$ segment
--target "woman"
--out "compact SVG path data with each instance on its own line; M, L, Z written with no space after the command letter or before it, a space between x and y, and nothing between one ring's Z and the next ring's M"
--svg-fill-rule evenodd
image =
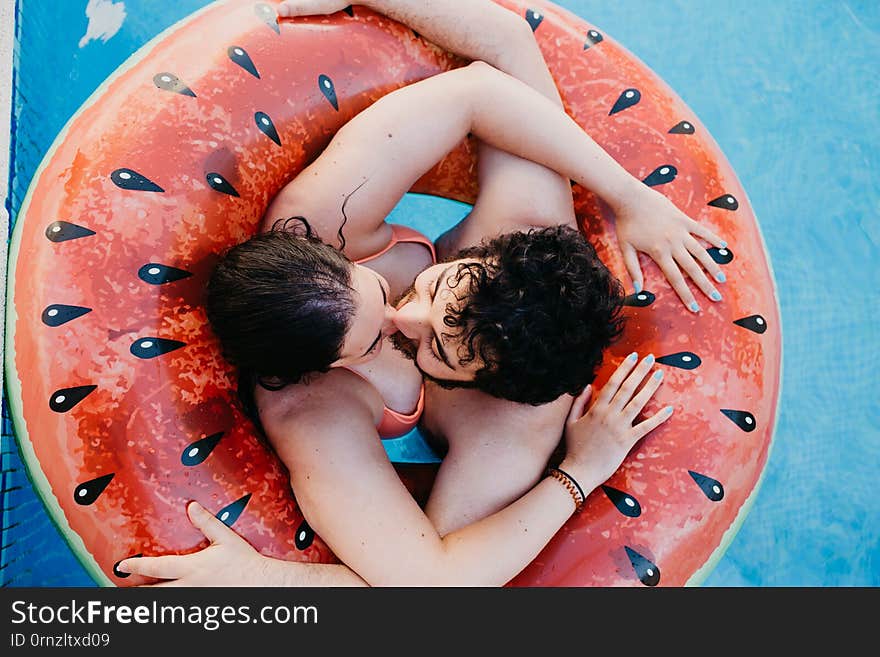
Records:
M452 480L464 481L474 465L490 463L487 452L456 450L453 430L444 432L451 443L425 516L404 490L377 441L365 439L382 422L385 409L417 413L424 397L419 371L448 385L470 384L492 356L459 331L443 336L444 320L465 314L474 297L474 280L505 274L497 265L499 250L481 256L465 252L458 259L423 270L398 309L386 304L425 263L412 248L399 259L392 253L398 244L371 261L372 273L355 265L345 286L328 273L324 280L352 289L353 304L335 323L338 348L325 351L322 361L305 369L320 373L304 385L285 386L274 393L258 386L255 397L269 440L290 470L292 484L307 520L341 559L369 584L418 583L503 584L529 562L565 521L584 494L610 477L637 439L669 417L664 411L636 425L632 424L661 381L648 376L653 360L626 360L584 417L588 390L572 404L566 395L528 412L528 421L515 423L521 437L533 426L547 425L539 441L512 441L529 453L502 483L483 491L472 476L471 495L450 494ZM554 103L483 64L474 64L410 86L389 95L358 116L339 133L325 152L282 191L267 211L268 226L284 216L304 215L320 237L338 236L345 227L343 248L352 260L368 257L395 240L383 218L417 179L469 132L501 150L480 146L480 195L469 218L440 241L448 251L472 239L474 229L489 234L552 222L573 224L569 178L599 193L617 212L618 230L631 275L638 281L635 235L646 235L669 250L660 261L675 286L670 253L690 272L698 261L714 274L721 274L690 233L720 245L720 238L686 218L665 199L627 174L559 110L558 97L524 21L489 3L449 3L436 11L424 2L371 3L396 19L412 9L408 23L427 37L468 57L494 60L484 44L462 46L449 34L470 11L468 25L485 25L485 34L497 34L508 25L512 50L529 61L505 67L547 93ZM126 561L120 568L186 583L202 583L203 568L231 544L226 541L194 555ZM467 420L467 402L480 407L483 423L497 433L523 409L510 406L518 391L489 409L477 390L440 390L426 408L451 408L446 402L469 399L442 417ZM264 561L256 552L241 561L264 573L295 573L300 584L335 573L344 581L352 571ZM570 405L563 471L537 482ZM380 347L394 324L413 342L416 369L395 350ZM501 191L513 181L528 179L531 204ZM273 372L257 366L256 371L267 378L297 380L285 366ZM701 271L691 276L707 294L718 294ZM548 201L546 213L534 200ZM524 125L537 126L535 132L518 129ZM494 549L505 544L503 559Z

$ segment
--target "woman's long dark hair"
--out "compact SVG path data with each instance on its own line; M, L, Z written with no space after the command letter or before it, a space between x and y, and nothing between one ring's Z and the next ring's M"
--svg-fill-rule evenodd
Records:
M303 217L292 217L275 223L270 231L256 235L230 249L224 254L212 273L206 290L206 311L211 327L219 339L224 357L239 369L240 385L250 380L272 390L300 382L307 374L329 371L331 364L338 359L355 311L352 282L353 265L341 252L320 240Z

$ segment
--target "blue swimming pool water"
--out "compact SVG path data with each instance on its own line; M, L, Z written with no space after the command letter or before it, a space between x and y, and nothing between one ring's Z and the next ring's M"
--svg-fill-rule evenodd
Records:
M705 584L709 586L877 586L880 582L880 513L873 490L880 459L880 407L877 398L880 345L875 298L880 284L875 257L880 243L880 72L880 4L873 1L708 0L616 1L556 0L626 46L671 85L711 132L742 181L760 222L775 274L784 326L784 372L776 439L758 499L734 541ZM85 0L58 3L18 0L13 156L9 203L14 218L38 163L67 119L110 72L152 36L205 4L204 0L95 0L90 33ZM5 414L2 449L2 541L0 581L11 586L92 585L57 533L27 482ZM393 219L407 224L415 217L433 216L423 227L434 235L465 212L462 205L410 195L398 206ZM399 458L419 457L417 445L391 446Z

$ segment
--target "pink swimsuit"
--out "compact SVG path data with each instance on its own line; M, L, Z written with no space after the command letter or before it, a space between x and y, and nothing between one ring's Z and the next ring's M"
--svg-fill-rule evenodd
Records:
M417 424L424 408L424 385L423 383L415 411L409 414L403 414L385 406L382 419L377 427L378 432L381 438L386 439L402 436L412 430ZM425 236L412 228L397 224L389 224L392 229L392 237L390 243L378 253L357 261L358 264L364 264L382 255L399 243L417 243L426 246L431 253L432 261L436 263L436 254L433 243Z

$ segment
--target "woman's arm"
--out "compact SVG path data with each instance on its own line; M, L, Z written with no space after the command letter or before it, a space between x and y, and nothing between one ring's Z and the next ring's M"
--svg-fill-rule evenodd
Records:
M291 482L309 524L341 560L372 586L502 586L533 560L575 510L574 498L562 483L548 476L523 496L497 513L441 537L400 481L375 432L373 410L355 395L342 399L336 390L330 391L332 400L323 399L322 391L312 391L295 412L265 419L266 429L291 475ZM590 397L590 387L574 401L566 426L566 458L560 466L576 479L587 495L611 476L637 441L671 416L664 410L634 425L636 419L660 385L660 379L650 375L653 360L626 359L607 383L588 412L582 414ZM215 523L203 522L212 546L192 555L127 559L117 567L125 571L185 583L217 583L216 565L231 556L240 564L239 582L225 578L222 584L313 583L316 576L331 585L358 584L351 573L329 566L311 566L261 557L242 540L236 544L224 530L213 537L207 532L219 528ZM192 509L193 522L208 521Z
M263 556L232 529L195 501L185 507L190 522L211 542L209 547L190 554L140 558L134 557L121 561L117 566L120 571L166 580L162 585L201 587L209 586L220 587L250 586L271 587L363 587L367 584L349 568L341 564L320 564L284 561Z

